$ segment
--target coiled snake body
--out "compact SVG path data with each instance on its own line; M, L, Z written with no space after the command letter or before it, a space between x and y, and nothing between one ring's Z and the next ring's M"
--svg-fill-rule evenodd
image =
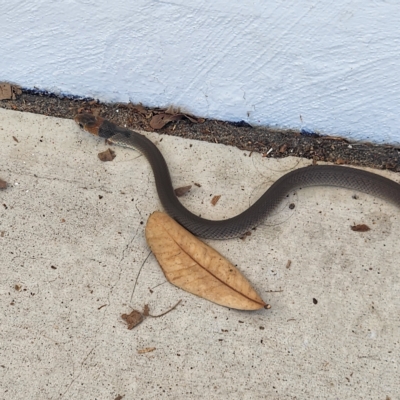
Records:
M335 186L364 192L374 196L382 198L400 207L400 185L393 181L382 176L365 171L343 166L321 165L300 168L292 171L279 178L255 203L242 213L232 218L217 221L204 219L193 214L180 203L174 192L168 168L165 160L158 148L146 137L134 131L120 127L111 122L89 114L78 114L75 119L79 126L90 133L106 139L110 142L122 146L139 150L148 160L152 168L159 198L166 212L173 218L196 236L214 239L227 239L241 236L262 222L292 190L312 186Z

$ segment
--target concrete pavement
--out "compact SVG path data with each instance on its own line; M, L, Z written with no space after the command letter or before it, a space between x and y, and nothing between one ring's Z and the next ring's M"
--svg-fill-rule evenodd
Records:
M399 234L400 210L382 200L340 189L318 188L296 191L278 212L244 240L206 241L237 265L272 309L254 312L245 312L224 308L182 291L168 283L145 243L144 228L148 216L155 210L162 210L156 194L152 172L144 157L132 150L115 147L116 157L112 162L101 162L96 155L109 147L103 141L81 131L73 121L0 109L0 177L10 185L0 193L0 399L111 399L156 398L187 399L395 399L400 398L400 257ZM226 146L146 133L159 147L169 164L175 187L193 185L191 191L180 200L194 212L216 219L232 216L246 209L279 176L311 161L294 158L276 160ZM161 314L180 299L183 303L162 318L149 318L132 330L128 330L120 315L149 304L152 314ZM366 224L372 229L367 232L354 232L349 227L355 224ZM388 171L374 171L397 181L400 177ZM210 202L214 195L222 195L215 207Z

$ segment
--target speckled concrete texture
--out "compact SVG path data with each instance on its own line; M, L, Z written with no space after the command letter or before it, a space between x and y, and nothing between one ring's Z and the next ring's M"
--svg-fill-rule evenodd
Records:
M115 147L116 157L113 162L102 163L96 155L109 147L104 142L83 132L71 121L0 109L0 177L10 185L0 192L0 399L115 399L190 398L225 399L396 399L400 397L399 373L400 351L400 249L398 245L400 210L378 199L340 189L320 188L300 190L290 196L278 212L244 240L207 241L238 267L272 308L255 312L242 312L221 307L182 291L167 282L145 242L144 227L150 213L161 208L155 191L152 173L146 159L135 151ZM203 216L216 219L234 215L248 207L273 181L286 172L309 162L293 158L274 160L225 146L146 133L160 148L169 163L175 187L193 185L192 191L181 200L187 207ZM149 318L132 330L128 330L120 315L149 304L152 314L161 314L180 299L183 303L162 318ZM367 232L354 232L349 227L355 224L366 224L372 229ZM374 171L399 181L399 176L390 172ZM214 195L222 195L215 207L209 202Z

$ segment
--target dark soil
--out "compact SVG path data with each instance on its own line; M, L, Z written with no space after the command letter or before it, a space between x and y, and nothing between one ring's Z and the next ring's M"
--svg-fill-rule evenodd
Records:
M235 146L243 150L262 153L266 157L280 158L289 156L297 156L312 159L315 163L319 161L327 161L336 163L363 166L400 171L400 149L396 147L387 145L375 145L368 143L352 143L342 138L303 133L295 130L284 130L268 128L253 128L244 122L234 123L216 120L205 120L192 117L170 122L157 132L193 139ZM50 93L37 92L22 89L22 93L18 94L15 99L0 100L0 108L42 114L49 116L72 119L77 112L90 112L103 117L119 125L138 130L153 131L149 123L155 115L165 112L165 110L145 108L139 105L115 103L111 104L104 104L92 99L75 99L60 97Z

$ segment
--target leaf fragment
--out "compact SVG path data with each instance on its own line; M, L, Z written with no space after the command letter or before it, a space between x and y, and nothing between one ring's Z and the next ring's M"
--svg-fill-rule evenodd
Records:
M234 266L215 250L198 239L166 214L161 212L155 212L149 216L146 228L146 238L149 246L155 255L168 281L178 287L184 290L213 302L227 307L244 310L257 310L267 306L266 304L255 291L247 280Z
M187 185L189 186L185 186L174 189L175 194L177 197L181 197L185 195L192 187L191 185Z
M131 330L142 322L143 322L144 319L143 314L136 310L134 310L129 314L122 314L121 317L127 324L128 328L128 330Z
M368 225L364 224L360 224L351 226L352 231L361 232L366 232L370 230L370 227Z
M132 110L139 113L143 115L146 115L148 113L148 109L147 109L141 104L134 105L130 103L129 105Z
M172 121L174 121L181 120L183 116L182 114L175 114L159 113L161 114L154 115L150 122L150 126L154 129L159 129L163 128L166 124Z
M215 206L221 197L221 195L216 195L212 197L211 203L214 207Z
M21 88L19 86L10 84L11 83L4 82L0 82L0 100L14 100L18 98L16 97L22 93L22 92Z
M116 156L114 151L110 148L106 150L106 151L98 153L98 157L101 161L105 162L109 161L113 161L113 160Z
M204 123L205 119L203 118L199 118L189 114L180 112L179 109L176 109L172 106L162 112L159 112L153 116L150 122L150 126L154 129L160 129L164 127L168 123L172 121L176 121L185 118L195 124L200 123Z

